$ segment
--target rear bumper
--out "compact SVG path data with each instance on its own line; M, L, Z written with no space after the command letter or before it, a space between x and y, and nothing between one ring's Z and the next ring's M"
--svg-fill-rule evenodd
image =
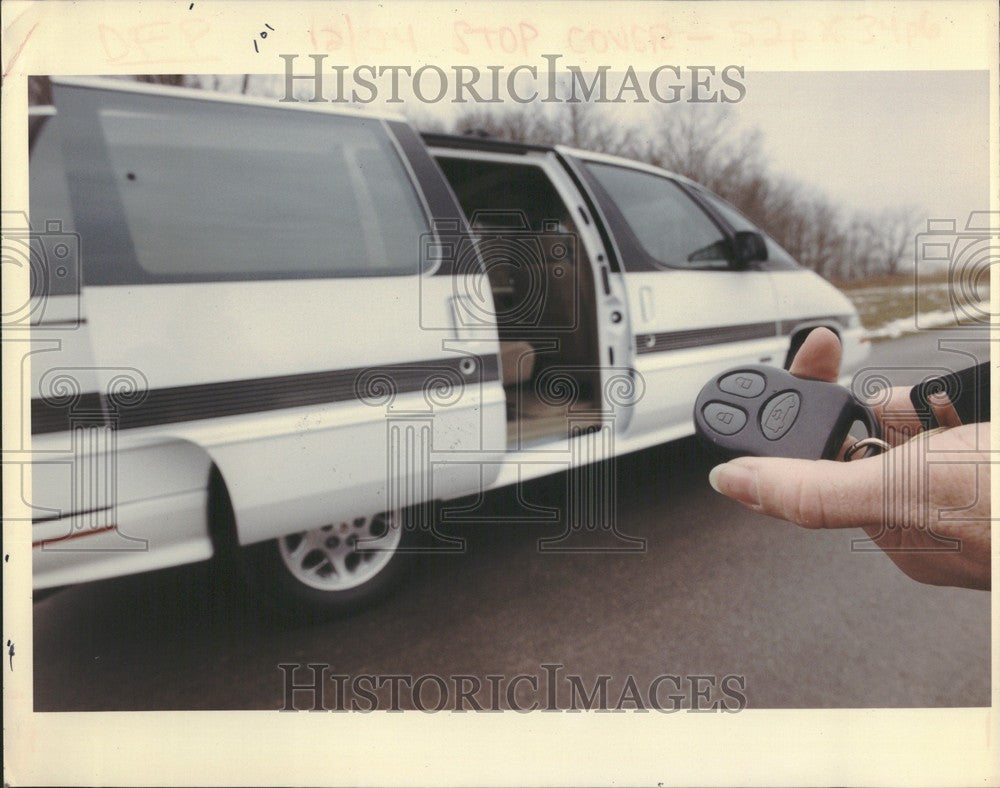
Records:
M207 525L207 490L193 491L125 504L102 511L69 516L34 523L32 529L33 583L35 589L50 588L174 566L209 559L213 553Z

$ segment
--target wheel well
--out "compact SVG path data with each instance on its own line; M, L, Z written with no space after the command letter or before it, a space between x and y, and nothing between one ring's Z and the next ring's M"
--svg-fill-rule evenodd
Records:
M784 369L788 370L795 355L807 337L814 329L823 327L828 329L834 333L839 341L841 340L840 334L837 328L833 326L824 324L822 325L812 325L798 329L793 332L787 354L784 363Z
M214 461L211 465L209 476L207 509L209 536L212 544L214 559L221 562L229 562L235 560L240 548L237 533L234 511L225 480Z

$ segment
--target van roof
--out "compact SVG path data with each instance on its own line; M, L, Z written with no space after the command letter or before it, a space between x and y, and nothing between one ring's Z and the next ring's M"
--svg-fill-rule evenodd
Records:
M522 154L534 151L547 152L555 151L555 146L534 144L502 140L490 137L481 137L474 134L462 134L424 133L420 135L429 147L442 147L481 150Z
M627 167L665 176L697 186L697 183L684 176L642 161L615 155L579 149L564 145L543 145L502 140L488 137L480 137L473 134L459 135L436 133L425 133L421 135L426 145L430 147L449 148L525 155L531 152L553 152L593 161Z
M111 77L76 77L52 76L51 84L91 89L107 90L156 96L194 99L253 106L309 111L406 122L406 118L396 113L372 110L355 106L346 106L339 104L304 101L284 102L272 98L220 92L208 89L173 86L132 81ZM43 108L34 114L44 114Z

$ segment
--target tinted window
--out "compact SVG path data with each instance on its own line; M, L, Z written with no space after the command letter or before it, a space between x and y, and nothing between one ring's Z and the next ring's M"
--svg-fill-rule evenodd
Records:
M736 231L747 231L760 232L757 227L728 203L705 189L698 188L698 192L732 227Z
M725 268L729 266L728 242L721 231L702 209L673 181L667 178L628 168L587 161L586 166L614 202L645 253L662 266L682 268Z
M52 117L36 117L31 118L32 124L37 124L37 131L31 149L31 170L29 196L31 226L38 231L43 231L48 222L59 221L64 231L73 231L73 225L68 191L57 124Z
M731 205L707 190L699 188L698 193L709 202L736 231L752 231L760 233L764 236L768 252L768 260L762 265L769 269L793 269L799 267L792 257L775 241L764 233Z
M72 131L63 144L75 214L85 243L100 235L109 240L98 243L99 260L89 255L85 280L92 283L370 276L418 273L421 234L429 228L415 190L383 124L378 119L78 88L56 88L60 117Z
M32 232L28 242L31 246L30 291L32 295L64 295L79 292L78 241L76 237L58 132L52 116L31 115L29 119L31 162L31 174L29 194L29 216Z

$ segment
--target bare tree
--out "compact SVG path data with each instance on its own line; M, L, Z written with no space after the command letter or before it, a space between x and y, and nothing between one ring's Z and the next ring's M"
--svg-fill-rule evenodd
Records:
M520 105L514 108L497 111L484 107L476 106L460 113L453 122L451 129L452 133L484 136L506 141L541 144L554 144L566 141L561 132L543 113L530 110L527 106Z
M902 272L903 268L913 264L914 237L919 227L920 213L912 206L904 206L884 210L875 217L874 222L877 229L873 251L878 272L894 277Z
M753 175L766 169L760 131L754 130L741 132L736 126L735 117L731 112L717 106L687 105L664 105L658 112L651 135L633 151L637 157L697 181L727 199L736 193L740 184Z
M563 105L558 105L557 118L561 125L568 129L567 142L574 147L615 155L626 155L637 145L638 135L636 129L616 123L608 113L596 105L585 103L568 103Z
M564 144L594 151L621 155L631 153L635 147L636 132L634 128L621 126L594 104L569 102L546 108L522 105L498 111L479 106L468 109L459 114L450 126L453 134L477 134L507 141L541 144ZM426 123L421 123L417 122L423 130L429 130Z
M858 280L877 274L874 250L876 246L879 229L871 218L859 213L855 215L845 229L842 247L842 256L840 277L847 280Z
M152 84L175 86L187 86L192 84L198 78L180 74L168 75L155 74L151 75L133 75L135 81Z

